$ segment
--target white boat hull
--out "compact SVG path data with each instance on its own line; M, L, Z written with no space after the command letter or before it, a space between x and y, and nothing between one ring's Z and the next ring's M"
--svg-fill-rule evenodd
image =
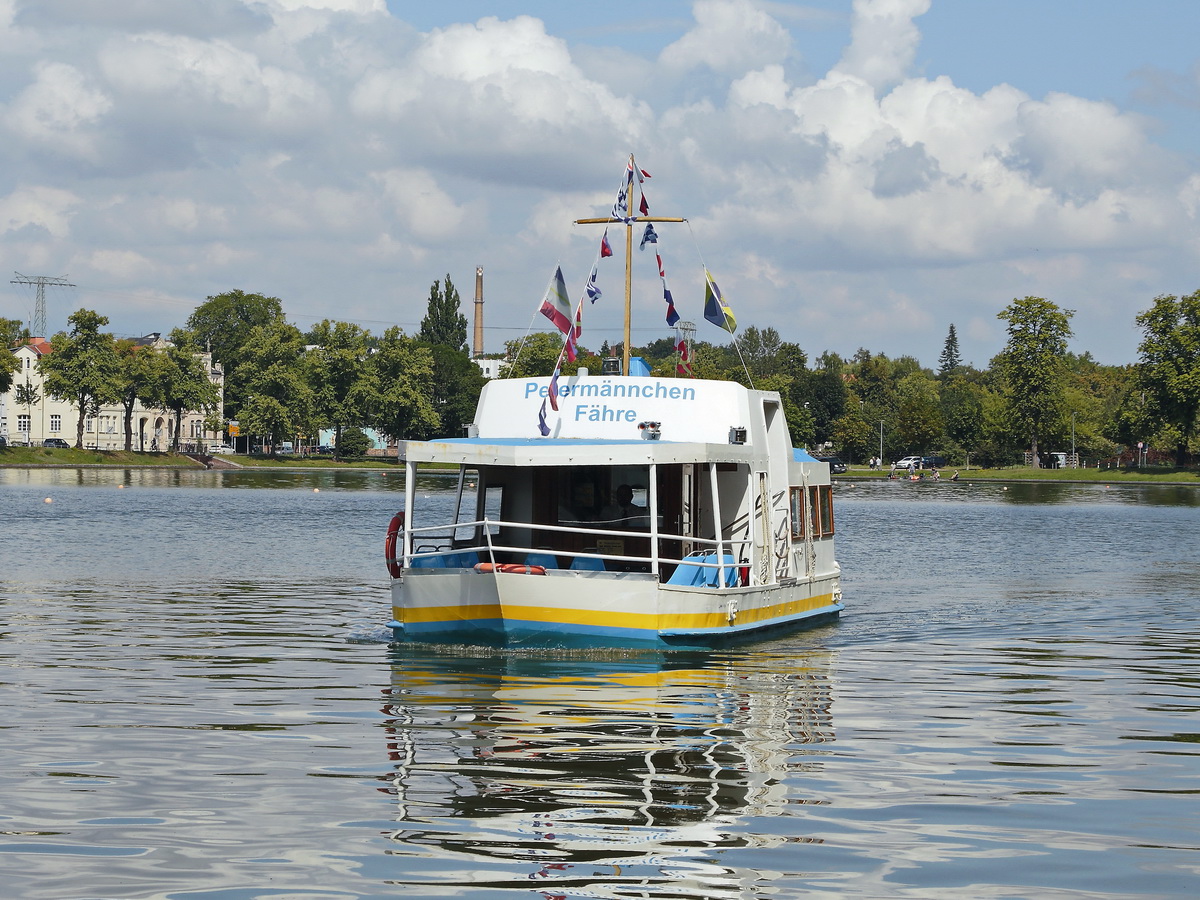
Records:
M764 631L808 627L834 617L843 609L837 572L809 580L757 586L716 589L659 584L653 576L644 573L547 571L543 574L480 572L470 569L419 569L406 571L392 581L393 620L390 624L398 640L499 644L507 646L703 646L761 635Z

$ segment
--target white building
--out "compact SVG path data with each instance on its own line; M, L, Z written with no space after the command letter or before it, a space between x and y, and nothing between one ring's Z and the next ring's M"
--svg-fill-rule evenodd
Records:
M52 352L51 343L43 338L34 338L13 351L20 363L9 391L0 395L0 432L10 443L40 445L48 438L61 438L71 445L75 445L78 411L72 403L49 396L44 385L44 376L39 365L40 360ZM138 451L169 450L173 441L175 424L173 412L145 408L139 401L134 406L132 419L133 449ZM125 446L125 410L121 404L102 405L97 415L85 419L84 446L89 449L123 450ZM190 410L182 416L180 442L184 449L203 450L208 444L221 442L221 434L204 429L205 413ZM200 356L219 392L218 409L223 401L224 376L221 367L213 364L211 354L203 352ZM173 346L156 332L135 342L148 351L160 351ZM28 385L36 401L29 404L18 403L19 388Z
M484 377L490 380L500 377L500 369L506 360L494 358L475 357L473 360L480 370Z

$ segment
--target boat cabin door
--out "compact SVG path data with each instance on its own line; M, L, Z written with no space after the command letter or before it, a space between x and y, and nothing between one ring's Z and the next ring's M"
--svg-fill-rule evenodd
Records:
M771 583L774 568L772 564L773 549L772 534L772 507L767 472L758 472L755 504L756 526L753 531L754 535L754 551L757 580L759 584Z
M687 536L691 536L695 534L696 484L694 464L689 463L681 466L681 487L680 494L681 502L680 523L679 534ZM695 548L691 541L684 541L681 556L687 557Z

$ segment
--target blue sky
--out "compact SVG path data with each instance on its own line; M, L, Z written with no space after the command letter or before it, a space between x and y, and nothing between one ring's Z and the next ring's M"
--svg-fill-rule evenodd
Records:
M655 176L647 186L653 213L687 215L691 228L662 232L664 264L683 315L699 320L703 291L699 258L713 270L741 323L775 328L810 352L870 350L935 364L949 325L955 323L966 359L983 366L1004 344L998 313L1013 297L1037 294L1075 311L1073 349L1115 364L1136 359L1134 317L1158 295L1199 289L1200 139L1200 4L1176 0L1131 4L1114 0L822 0L806 3L712 0L593 4L352 0L0 0L0 267L26 274L69 275L78 288L50 292L50 331L81 305L103 312L119 335L169 330L209 295L236 288L278 296L302 329L325 317L416 330L433 280L450 274L468 301L477 265L484 267L488 351L525 333L556 264L578 294L594 256L597 235L569 223L606 210L629 151ZM619 339L619 271L600 270L605 299L587 312L584 344ZM654 264L639 260L637 342L667 336ZM31 288L5 284L0 316L27 319L32 309ZM702 324L698 337L720 342L725 335Z

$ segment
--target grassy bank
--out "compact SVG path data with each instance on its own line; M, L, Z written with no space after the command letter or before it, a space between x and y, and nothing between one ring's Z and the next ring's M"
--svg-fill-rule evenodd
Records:
M201 463L184 455L168 453L83 450L36 447L10 447L0 449L0 466L15 466L20 467L54 465L69 466L109 466L132 467L146 466L189 467L202 467Z
M399 467L395 458L374 457L352 460L337 460L329 456L311 457L289 456L274 457L268 456L222 456L221 458L232 461L245 468L304 468L308 469L343 468L392 469Z
M1200 486L1200 471L1194 468L1156 467L1145 468L1093 469L1037 469L1025 467L1008 467L996 469L970 468L957 468L960 479L1004 481L1042 481L1072 483L1129 484L1180 484ZM851 466L844 477L887 478L888 469L873 471L866 467L855 467ZM956 470L953 466L949 466L941 470L943 480L950 478ZM930 473L925 471L925 477L929 479Z
M0 467L65 466L160 467L203 468L203 463L186 455L167 452L139 452L83 450L36 447L13 447L0 448ZM351 461L334 459L330 457L295 457L239 456L215 457L221 460L227 460L245 468L396 468L397 464L394 458L369 458Z

